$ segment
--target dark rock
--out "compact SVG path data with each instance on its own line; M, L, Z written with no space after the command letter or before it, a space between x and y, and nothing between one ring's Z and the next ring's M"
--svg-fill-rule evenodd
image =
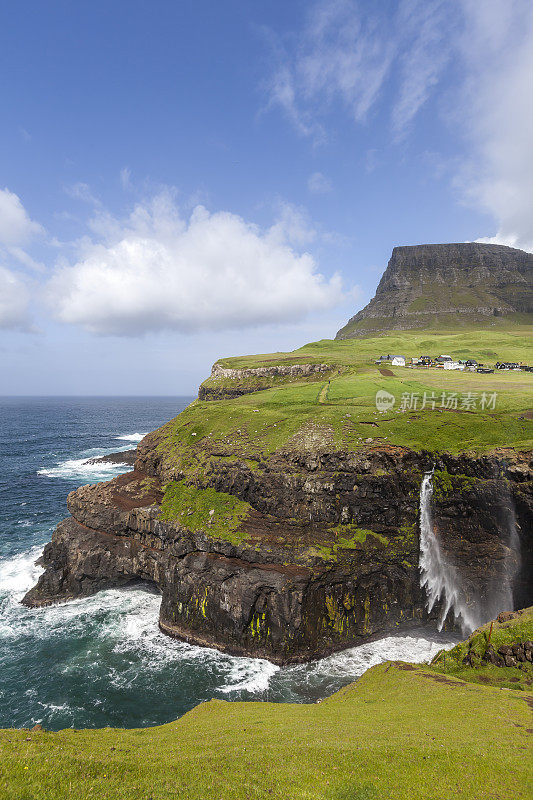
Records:
M213 388L200 385L198 393L198 399L204 401L214 400L233 399L248 394L253 393L258 390L254 388L243 388L217 387ZM269 387L261 387L265 389Z
M134 465L137 455L137 449L132 449L130 450L114 453L107 455L88 459L84 464L117 464Z
M151 581L162 593L160 626L167 633L234 653L266 657L278 663L307 660L428 620L425 592L419 586L418 506L421 475L432 467L432 454L384 446L365 453L291 450L264 458L257 470L236 458L212 459L200 488L208 486L247 501L253 509L241 525L237 544L210 530L189 530L187 512L175 523L160 520L161 487L168 481L181 479L181 474L162 462L156 434L149 435L138 448L135 470L108 482L80 488L68 496L67 505L72 517L60 523L42 557L47 570L23 600L27 605L36 606L91 594L101 589L141 580ZM508 552L508 518L498 516L503 491L510 491L500 476L508 462L496 457L442 456L442 466L457 484L449 495L435 492L433 516L442 551L460 573L468 593L487 605L502 589ZM371 534L342 547L331 528L346 519ZM526 531L531 507L525 493L516 518ZM464 475L476 477L462 490ZM523 557L529 552L524 537Z
M232 399L244 395L271 388L280 377L289 380L296 380L304 378L313 378L322 379L331 373L333 368L327 364L301 364L262 366L261 367L236 369L223 367L220 363L216 362L212 368L210 378L203 382L199 389L198 396L199 400L211 400ZM220 378L224 381L224 385L219 385Z
M499 657L496 653L493 647L489 644L487 647L483 657L483 661L487 663L496 664L500 661Z
M502 612L497 616L497 620L500 624L501 623L507 622L517 617L518 616L518 612Z

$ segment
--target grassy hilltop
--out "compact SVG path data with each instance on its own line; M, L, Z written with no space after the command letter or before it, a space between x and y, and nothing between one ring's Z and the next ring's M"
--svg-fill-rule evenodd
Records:
M164 460L183 469L184 473L201 468L202 459L216 452L249 460L251 464L280 449L324 446L353 449L389 445L455 453L466 450L479 453L502 447L526 450L532 447L531 399L533 395L533 372L498 372L487 374L429 369L388 368L388 375L373 362L381 355L397 353L407 356L449 354L459 359L475 358L480 363L493 364L497 361L533 362L532 326L514 331L462 331L458 333L406 332L357 340L323 340L290 352L222 359L218 363L224 368L242 370L281 365L327 364L331 369L307 378L282 376L266 377L252 376L208 378L202 386L219 389L254 389L253 393L234 398L206 402L196 401L181 414L161 429L160 452ZM377 412L375 394L381 389L394 395L397 403L389 413ZM457 409L441 409L442 395L457 392ZM417 408L401 408L403 394L417 395ZM495 408L481 406L483 393L490 395L497 394ZM477 408L461 407L463 396L469 392L474 398ZM428 403L422 408L424 394L435 399L435 409Z
M390 662L371 668L358 681L318 704L229 703L217 700L204 703L173 724L138 730L66 730L56 733L22 730L0 730L0 794L3 800L174 800L355 800L438 800L450 797L526 800L533 793L533 762L531 758L532 710L532 664L525 664L521 682L512 682L518 669L508 668L512 689L498 688L507 682L497 667L462 667L461 678L455 676L462 653L488 639L485 627L449 655L446 667L438 657L434 667ZM518 619L495 625L492 643L533 640L533 608Z

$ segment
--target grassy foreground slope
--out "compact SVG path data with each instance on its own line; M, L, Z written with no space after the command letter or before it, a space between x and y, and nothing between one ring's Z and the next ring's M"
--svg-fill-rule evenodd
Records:
M6 730L0 732L0 796L5 800L88 800L92 798L115 800L244 800L251 798L286 800L438 800L449 797L482 798L530 798L533 791L533 761L531 757L533 693L481 686L438 674L426 667L391 662L370 669L360 680L317 705L209 702L198 707L173 724L141 730L67 730L55 733Z

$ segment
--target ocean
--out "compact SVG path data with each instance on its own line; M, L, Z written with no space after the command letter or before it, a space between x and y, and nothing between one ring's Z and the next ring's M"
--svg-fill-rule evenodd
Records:
M451 638L426 629L403 636L388 637L308 664L280 668L265 660L229 656L212 649L196 647L166 637L157 628L160 597L156 591L137 586L101 592L93 597L37 610L27 609L19 603L42 571L35 563L58 522L67 515L66 495L80 485L107 480L130 468L118 465L85 465L88 458L132 448L148 431L155 429L184 409L192 397L92 398L0 398L0 727L30 727L39 722L47 729L117 726L141 727L170 722L207 699L315 702L357 678L370 666L390 658L421 662L430 659L442 646L451 646Z

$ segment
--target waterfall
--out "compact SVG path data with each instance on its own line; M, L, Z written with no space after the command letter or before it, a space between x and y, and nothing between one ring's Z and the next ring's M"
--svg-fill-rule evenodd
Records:
M425 588L427 596L427 607L430 612L438 601L442 602L437 629L441 630L448 614L452 610L461 627L463 635L467 635L481 624L481 620L476 612L468 607L459 574L454 567L446 562L433 528L431 508L431 502L433 491L432 479L433 471L425 474L421 485L420 496L420 557L419 562L421 587Z
M507 553L505 559L505 578L507 593L507 605L503 610L514 610L514 587L515 579L520 570L521 564L521 546L516 517L514 499L508 486L507 489L509 510L508 517L508 530Z

